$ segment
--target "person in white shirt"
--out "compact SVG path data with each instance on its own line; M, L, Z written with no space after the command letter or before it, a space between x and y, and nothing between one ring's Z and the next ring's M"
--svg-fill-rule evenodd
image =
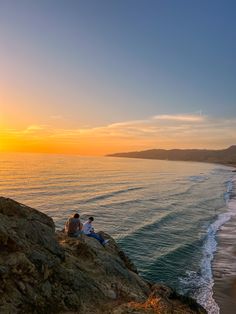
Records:
M90 237L92 237L96 239L103 245L105 245L110 240L106 240L99 234L95 233L92 223L94 220L94 218L93 217L89 217L88 221L83 224L83 230L84 234L85 234Z

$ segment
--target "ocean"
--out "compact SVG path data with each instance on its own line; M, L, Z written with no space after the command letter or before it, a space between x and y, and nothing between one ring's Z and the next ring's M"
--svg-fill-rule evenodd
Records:
M175 288L178 292L186 294L194 298L207 309L210 314L219 313L219 307L213 297L213 288L214 280L212 272L213 253L217 250L217 233L220 229L236 212L234 187L235 181L233 177L232 168L215 164L117 158L107 157L84 157L64 155L30 154L9 154L1 153L0 158L0 196L9 197L43 212L53 218L57 229L62 229L66 220L72 214L78 211L84 221L91 215L95 217L94 225L97 230L102 230L112 235L122 248L135 263L141 275L151 282L161 282Z

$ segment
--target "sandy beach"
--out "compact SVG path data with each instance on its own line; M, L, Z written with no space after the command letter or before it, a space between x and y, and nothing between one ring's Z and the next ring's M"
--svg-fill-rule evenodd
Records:
M214 296L213 296L220 308L220 314L235 314L236 310L236 245L236 218L235 216L222 227L218 234L218 245L213 262L213 274L215 283L213 288Z

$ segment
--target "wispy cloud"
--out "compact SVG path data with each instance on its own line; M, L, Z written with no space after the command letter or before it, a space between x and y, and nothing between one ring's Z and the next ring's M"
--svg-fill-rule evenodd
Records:
M200 115L193 115L185 114L183 115L157 115L153 117L153 119L158 120L174 121L185 122L201 122L205 121L207 117L199 114Z
M120 122L113 123L107 126L109 128L123 127L127 127L134 126L139 124L148 123L150 122L150 119L146 119L144 120L135 120Z
M24 132L26 133L31 132L33 132L45 129L46 126L38 125L31 125L27 127Z
M236 143L236 133L235 131L236 119L223 119L215 118L199 115L192 115L185 114L181 115L159 115L140 120L123 121L93 128L79 128L75 129L61 128L54 128L48 125L43 125L33 124L22 130L10 129L6 129L2 130L0 137L10 144L12 139L23 145L30 143L35 146L35 150L37 150L36 144L39 142L42 148L47 141L47 149L51 151L55 150L58 152L74 152L86 154L86 152L93 154L104 154L112 152L132 150L139 150L151 148L221 148Z

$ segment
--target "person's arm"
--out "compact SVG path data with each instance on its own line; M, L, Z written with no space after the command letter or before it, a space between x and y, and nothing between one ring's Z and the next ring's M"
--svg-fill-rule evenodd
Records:
M69 220L67 220L65 224L64 231L67 232L68 232L69 222Z
M80 221L79 227L79 231L82 231L83 227L83 223L81 222Z

